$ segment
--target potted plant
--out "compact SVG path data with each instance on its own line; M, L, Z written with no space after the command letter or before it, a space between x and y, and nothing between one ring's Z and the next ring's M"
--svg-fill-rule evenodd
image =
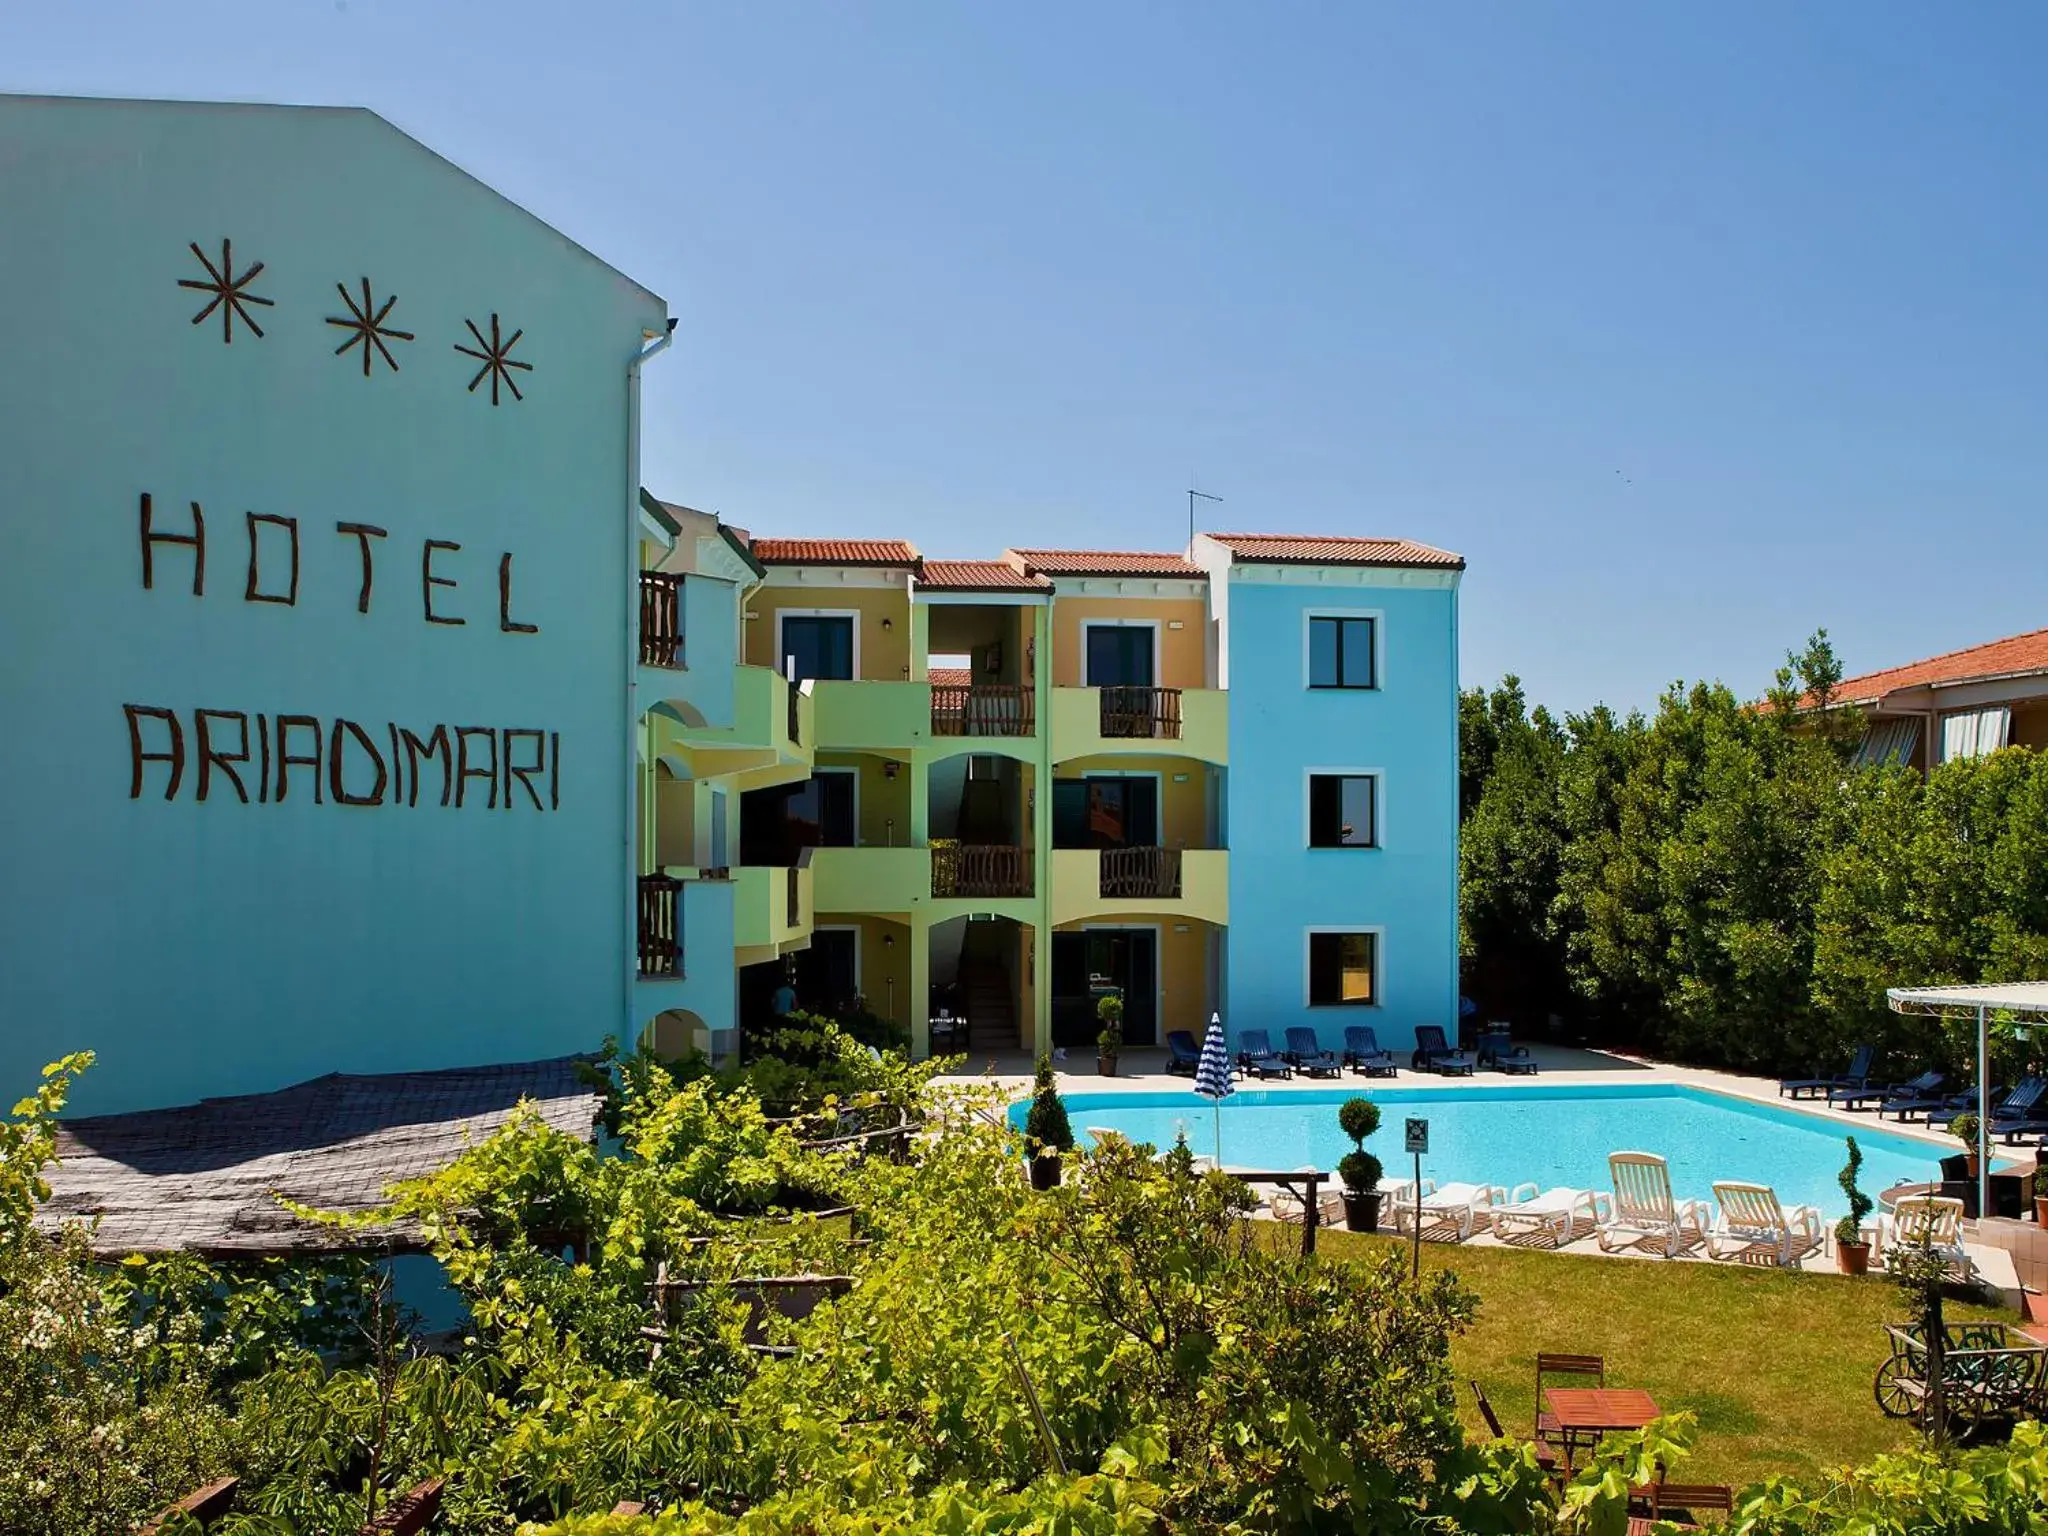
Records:
M1380 1195L1377 1187L1382 1171L1380 1159L1365 1150L1362 1142L1379 1128L1381 1117L1379 1105L1361 1095L1345 1101L1339 1111L1340 1128L1353 1142L1353 1150L1340 1159L1337 1170L1344 1187L1342 1196L1347 1226L1351 1231L1374 1232L1378 1230Z
M1097 1015L1103 1026L1098 1036L1098 1065L1102 1076L1115 1076L1122 1039L1121 1024L1124 1012L1124 1002L1120 993L1112 992L1103 996L1097 1003Z
M1974 1180L1978 1175L1980 1166L1979 1137L1980 1121L1976 1112L1966 1111L1952 1118L1949 1124L1949 1132L1963 1142L1968 1176Z
M2044 1153L2043 1161L2037 1166L2032 1183L2035 1211L2038 1225L2048 1229L2048 1153Z
M1030 1178L1034 1189L1048 1190L1060 1183L1062 1154L1072 1150L1075 1143L1067 1112L1057 1090L1050 1057L1041 1055L1037 1064L1032 1101L1025 1122L1025 1136L1030 1159Z
M1847 1200L1849 1211L1836 1225L1835 1233L1838 1268L1844 1274L1862 1275L1868 1272L1870 1245L1864 1236L1862 1224L1873 1208L1873 1201L1861 1191L1857 1181L1863 1159L1854 1137L1846 1138L1848 1160L1837 1178Z

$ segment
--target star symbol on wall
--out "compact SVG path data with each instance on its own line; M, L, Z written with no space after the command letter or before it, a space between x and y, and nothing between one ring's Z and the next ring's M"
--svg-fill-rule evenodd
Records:
M360 305L344 284L337 283L336 287L349 311L346 317L328 317L326 323L349 330L349 335L335 350L336 356L360 345L363 377L371 377L374 356L381 356L393 372L398 371L398 365L385 343L387 339L409 341L414 339L413 333L387 327L384 323L396 303L395 295L387 296L381 307L374 306L369 280L362 277Z
M509 337L501 337L499 314L490 315L490 337L488 341L473 321L465 320L465 324L477 344L476 349L456 343L454 350L483 362L468 385L469 392L475 392L486 376L490 379L492 405L499 405L500 384L510 391L515 400L524 399L510 370L532 371L532 364L512 359L509 354L523 334L523 329L513 331Z
M247 291L248 286L264 269L264 262L256 262L238 276L234 275L230 240L223 238L221 262L217 268L196 243L189 243L189 248L208 273L208 280L180 279L177 286L212 294L210 300L191 320L196 327L218 308L222 316L224 344L231 344L234 320L238 317L259 339L265 334L245 306L252 304L272 308L273 301Z

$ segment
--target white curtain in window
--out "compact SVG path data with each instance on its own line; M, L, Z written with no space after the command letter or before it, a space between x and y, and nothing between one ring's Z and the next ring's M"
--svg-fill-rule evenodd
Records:
M1942 716L1941 761L1981 757L2001 749L2007 744L2011 710L2005 706L1994 706L1978 710L1949 713Z
M1859 765L1878 766L1910 763L1918 741L1920 721L1913 717L1876 718L1870 722L1855 759Z

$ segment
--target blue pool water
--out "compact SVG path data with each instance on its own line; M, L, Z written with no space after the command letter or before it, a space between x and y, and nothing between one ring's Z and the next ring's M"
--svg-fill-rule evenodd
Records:
M1846 1209L1836 1177L1847 1156L1843 1136L1854 1133L1864 1156L1861 1186L1870 1195L1899 1182L1938 1178L1939 1146L1877 1128L1874 1121L1849 1129L1824 1117L1673 1084L1566 1087L1372 1088L1365 1093L1383 1108L1383 1126L1367 1144L1393 1176L1409 1174L1413 1159L1402 1152L1404 1118L1427 1117L1431 1151L1423 1158L1424 1177L1513 1186L1522 1182L1609 1190L1606 1154L1623 1149L1657 1152L1670 1162L1675 1195L1710 1201L1715 1178L1771 1183L1783 1202L1815 1204L1832 1219ZM1222 1162L1279 1171L1309 1165L1330 1169L1350 1145L1337 1126L1336 1107L1357 1091L1333 1089L1303 1092L1238 1091L1221 1108ZM1087 1144L1086 1127L1102 1126L1164 1149L1183 1130L1194 1152L1216 1156L1211 1102L1190 1092L1066 1095L1065 1100L1077 1137ZM1026 1105L1011 1109L1011 1124L1021 1127Z

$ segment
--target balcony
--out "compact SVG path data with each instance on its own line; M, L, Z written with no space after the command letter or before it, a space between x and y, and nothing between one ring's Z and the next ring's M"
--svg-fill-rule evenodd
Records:
M908 757L928 739L932 712L931 689L926 683L877 680L818 680L812 684L816 748L825 750L886 752Z
M1035 734L1035 684L996 684L934 685L931 690L931 730L933 737L1029 737Z
M1033 859L1030 850L1015 846L942 844L935 841L931 849L931 893L934 898L1028 898L1034 894Z
M815 908L821 912L908 913L928 900L932 891L930 851L924 847L822 847L812 850Z
M1107 739L1145 739L1180 740L1182 733L1182 691L1176 688L1130 685L1107 686L1100 690L1099 727L1101 736Z
M684 646L681 594L685 578L683 574L642 570L639 574L639 611L640 661L642 665L670 668L683 666Z
M1107 899L1179 900L1182 890L1182 851L1176 848L1141 846L1102 850L1099 863L1099 896Z
M668 875L656 873L639 876L638 885L638 969L641 976L679 976L683 975L682 954L682 937L679 926L678 905L682 881Z
M1228 761L1227 694L1221 690L1119 685L1099 688L1058 687L1052 691L1052 743L1054 760L1067 761L1092 756L1133 754L1192 757L1220 765Z
M775 958L807 943L813 920L813 873L807 864L801 867L744 866L733 871L735 890L734 944L738 963L744 965Z
M1054 925L1116 916L1167 915L1223 926L1228 922L1228 854L1225 850L1138 847L1117 849L1055 849L1050 856L1051 916Z

